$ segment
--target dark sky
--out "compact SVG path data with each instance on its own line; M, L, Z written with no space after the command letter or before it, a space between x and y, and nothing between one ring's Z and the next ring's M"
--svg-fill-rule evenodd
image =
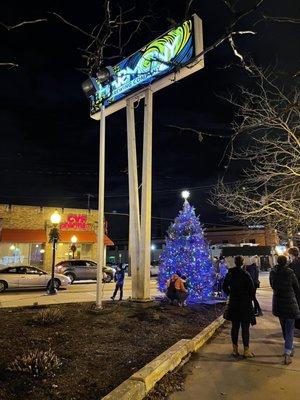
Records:
M0 118L1 128L0 171L1 177L0 202L15 204L55 205L68 207L87 206L87 193L94 195L90 203L95 209L97 204L98 136L98 123L89 118L89 104L81 89L81 83L86 77L78 70L84 63L79 49L88 43L83 35L49 15L48 11L56 11L85 30L89 30L103 19L103 1L72 2L68 1L1 1L1 21L9 26L24 20L47 17L49 22L24 27L8 32L0 27L1 61L17 62L20 67L12 69L0 67ZM237 85L247 81L246 75L240 68L223 68L235 60L229 45L225 43L216 50L208 54L205 60L205 69L154 95L153 203L153 216L173 219L181 205L180 188L193 188L191 201L200 213L202 221L208 224L222 223L223 219L206 202L207 186L212 185L225 171L226 159L219 165L227 141L223 139L204 139L201 143L196 135L171 129L167 125L179 125L229 136L233 112L230 106L217 97L228 91L234 92ZM240 51L253 58L256 63L263 66L277 64L277 68L290 75L297 70L299 59L299 24L280 23L263 21L253 26L261 17L262 12L268 15L299 17L299 6L295 0L266 0L260 10L246 18L240 25L238 29L254 29L258 34L237 39ZM107 119L106 212L128 213L128 196L125 111L120 111ZM183 17L185 1L181 0L153 2L154 18L151 22L152 31L144 28L128 47L128 55L171 27L167 15L179 22ZM230 16L221 0L194 1L194 11L202 18L204 26L204 42L207 47L226 30ZM108 215L113 237L124 237L126 230L125 218ZM154 236L163 234L169 222L154 220ZM141 150L142 119L138 109L137 118L138 150ZM147 11L147 1L137 1L136 16ZM254 1L243 0L239 3L242 10ZM228 179L236 179L236 171L228 171ZM118 2L126 7L127 0Z

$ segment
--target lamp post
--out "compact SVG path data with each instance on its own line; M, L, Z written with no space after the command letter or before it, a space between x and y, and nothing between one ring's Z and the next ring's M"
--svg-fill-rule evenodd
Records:
M74 253L75 255L76 249L77 249L76 244L78 240L76 236L77 235L73 235L71 238L71 249L73 257L73 259L75 258Z
M55 287L54 278L55 258L56 249L56 245L59 239L59 232L58 225L61 221L61 217L57 210L55 210L55 212L51 215L50 219L52 224L52 227L49 234L49 241L52 242L52 262L51 279L50 284L48 290L48 294L53 295L57 293L57 291Z

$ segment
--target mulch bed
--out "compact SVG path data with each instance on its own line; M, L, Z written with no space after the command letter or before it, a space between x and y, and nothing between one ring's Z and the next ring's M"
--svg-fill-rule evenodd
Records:
M40 309L0 309L1 328L0 335L0 400L56 400L60 399L71 400L99 400L131 375L180 339L193 337L223 312L223 305L198 305L182 308L162 303L150 303L145 306L127 302L119 303L106 303L103 313L92 313L90 304L68 304L57 307L63 312L63 321L51 326L40 326L32 323L32 319ZM17 356L34 349L48 350L50 347L63 363L54 376L35 378L28 374L8 371L7 367Z

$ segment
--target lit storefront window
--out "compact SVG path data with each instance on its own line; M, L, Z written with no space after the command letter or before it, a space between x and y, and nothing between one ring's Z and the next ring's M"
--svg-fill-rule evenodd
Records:
M0 243L0 264L5 265L14 265L19 264L39 266L43 264L44 253L42 244L18 243Z
M82 243L80 244L76 244L76 248L75 257L77 259L92 259L93 253L93 244L89 243ZM58 243L56 254L57 263L58 262L66 260L71 259L73 258L73 254L71 250L70 249L70 243Z

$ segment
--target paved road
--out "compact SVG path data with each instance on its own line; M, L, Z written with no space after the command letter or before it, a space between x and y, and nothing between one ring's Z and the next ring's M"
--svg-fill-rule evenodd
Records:
M50 304L74 302L84 302L95 301L96 297L96 282L87 282L75 283L65 290L59 290L58 295L50 296L46 294L45 290L36 290L8 291L0 295L0 307L13 307L33 305L34 303L43 304ZM114 289L114 283L110 283L108 284L103 284L103 299L108 300L112 294ZM131 278L126 277L124 288L124 299L131 297ZM157 284L156 279L151 278L151 296L157 296L161 294L157 289Z
M258 293L258 298L263 309L264 316L258 319L256 327L251 328L251 346L257 357L250 360L235 360L229 356L231 350L230 339L230 328L228 323L224 328L211 342L194 355L184 369L187 374L184 391L175 393L170 396L170 400L260 400L292 400L300 398L300 334L297 330L295 341L296 354L292 364L288 366L281 365L283 344L280 327L277 319L270 313L272 292L268 282L268 274L263 274L261 281L261 288Z

